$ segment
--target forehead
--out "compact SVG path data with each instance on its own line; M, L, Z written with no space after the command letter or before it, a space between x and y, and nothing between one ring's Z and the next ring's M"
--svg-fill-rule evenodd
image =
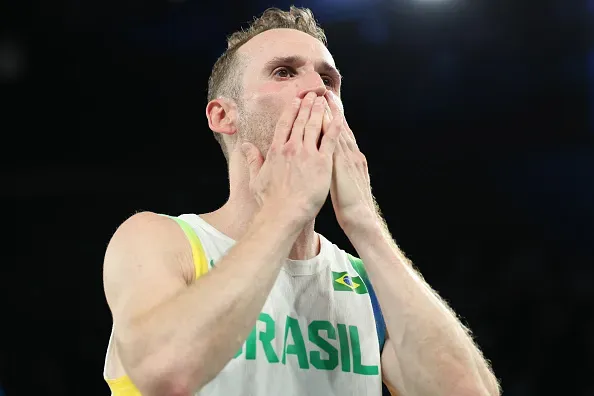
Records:
M311 62L324 61L335 67L335 63L330 53L323 43L306 33L292 29L271 29L255 36L241 47L238 52L246 62L246 68L260 67L274 57L280 57L299 56Z

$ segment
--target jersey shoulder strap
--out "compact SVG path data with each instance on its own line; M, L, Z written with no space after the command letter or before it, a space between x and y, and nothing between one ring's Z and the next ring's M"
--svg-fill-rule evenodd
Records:
M386 326L378 300L368 276L362 260L347 253L348 258L352 266L365 284L368 290L373 310L376 327L380 349L380 353L382 351L385 343Z
M191 246L195 269L196 279L208 272L207 258L199 238L190 224L180 218L161 214L162 216L167 217L175 221L182 229ZM111 391L112 396L141 396L140 392L128 376L127 375L116 379L105 379Z
M350 262L353 267L366 286L369 294L372 305L378 338L380 349L380 353L382 353L385 342L386 327L385 323L378 300L368 276L362 260L347 253ZM384 383L382 383L382 396L389 396L392 394Z
M202 244L198 236L195 231L190 224L181 218L167 215L161 215L171 219L175 221L181 228L189 242L191 246L193 258L195 269L196 279L197 279L208 272L208 261Z

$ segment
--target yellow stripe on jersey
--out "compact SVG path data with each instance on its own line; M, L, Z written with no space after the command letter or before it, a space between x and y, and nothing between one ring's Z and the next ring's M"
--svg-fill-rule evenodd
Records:
M166 216L177 222L182 229L188 240L191 246L195 269L196 279L208 272L208 262L200 240L191 226L185 221L176 217ZM112 393L112 396L142 396L140 392L132 382L128 376L123 376L116 379L105 379Z
M173 217L167 216L175 221L180 225L190 243L192 251L195 268L196 279L208 272L208 262L204 251L201 243L198 237L193 229L190 224L183 220L177 217Z
M128 376L124 376L117 379L105 379L111 391L113 396L142 396L140 392L132 382Z

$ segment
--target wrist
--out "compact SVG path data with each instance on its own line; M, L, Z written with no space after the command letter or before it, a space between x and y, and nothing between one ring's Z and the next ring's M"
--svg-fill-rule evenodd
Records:
M383 225L383 221L380 215L375 211L368 208L359 208L350 211L342 216L338 221L346 235L362 233L366 234L370 232L382 230Z
M299 210L285 202L271 202L263 205L256 216L255 222L270 224L275 227L290 234L299 234L307 222L306 216Z

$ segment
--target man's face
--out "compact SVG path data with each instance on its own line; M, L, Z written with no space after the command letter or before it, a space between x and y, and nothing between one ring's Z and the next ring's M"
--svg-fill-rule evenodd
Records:
M338 96L340 92L340 75L335 67L334 60L325 46L318 40L303 32L291 29L273 29L257 35L241 47L238 52L244 65L242 73L242 95L238 104L238 127L239 141L249 141L258 147L265 157L270 146L278 119L285 108L295 96L303 96L312 90L322 97L329 89Z

